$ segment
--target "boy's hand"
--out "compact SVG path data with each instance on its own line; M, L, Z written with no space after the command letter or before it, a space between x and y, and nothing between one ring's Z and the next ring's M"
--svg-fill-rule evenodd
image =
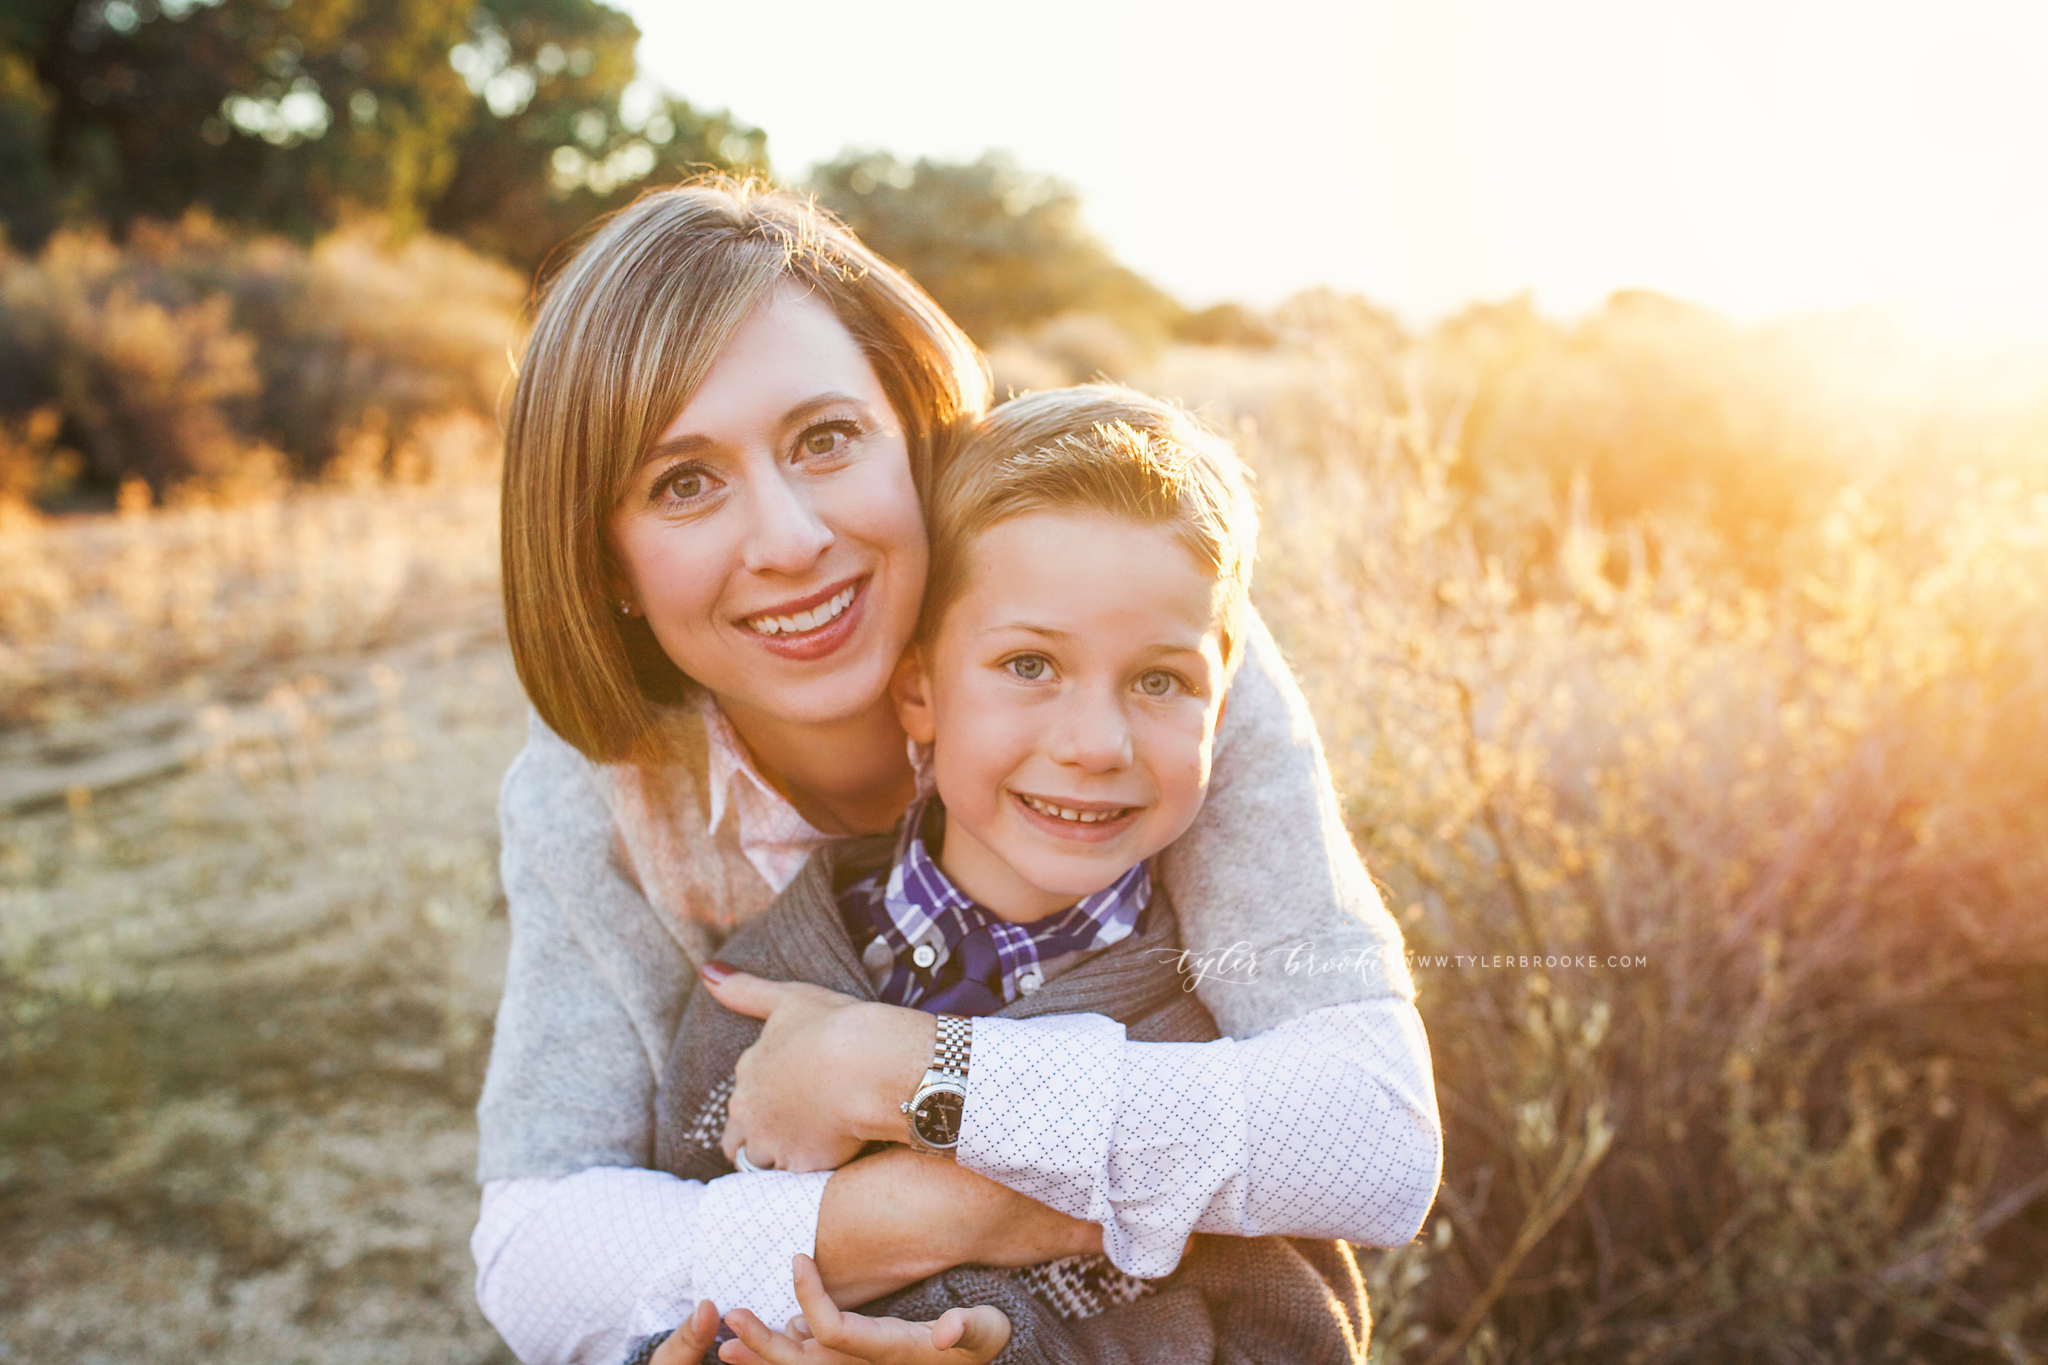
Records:
M921 1011L866 1002L810 984L773 982L711 962L700 973L717 1000L731 1010L764 1020L761 1036L739 1057L722 1147L729 1160L744 1146L755 1165L789 1171L834 1170L853 1158L869 1140L900 1141L906 1128L898 1106L912 1095L933 1054L936 1018Z
M719 1317L711 1300L704 1299L699 1301L688 1319L671 1333L650 1358L649 1365L698 1365L718 1333Z
M720 1359L731 1365L987 1365L1008 1345L1012 1328L1006 1316L991 1305L951 1309L935 1322L915 1323L895 1318L873 1318L840 1310L827 1294L812 1259L800 1254L792 1258L796 1295L805 1315L790 1322L788 1332L775 1332L745 1310L735 1311L727 1320L739 1338L721 1347Z

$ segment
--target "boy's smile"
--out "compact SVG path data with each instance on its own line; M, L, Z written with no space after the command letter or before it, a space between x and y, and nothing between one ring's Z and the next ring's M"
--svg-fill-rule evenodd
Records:
M961 890L1004 919L1029 923L1104 888L1186 830L1205 792L1224 671L1215 575L1167 526L1145 525L1097 511L1034 512L1000 523L978 536L967 558L968 584L948 608L935 638L906 657L894 685L899 714L911 737L934 744L935 778L948 815L940 866Z

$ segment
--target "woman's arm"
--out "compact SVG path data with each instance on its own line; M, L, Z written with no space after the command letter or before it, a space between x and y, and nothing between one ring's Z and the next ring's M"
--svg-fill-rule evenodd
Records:
M747 1176L702 1183L626 1167L602 1167L559 1178L515 1178L486 1184L482 1213L471 1240L479 1306L517 1356L525 1362L618 1361L630 1339L680 1322L700 1298L776 1312L793 1303L786 1266L769 1268L787 1246L809 1247L824 1176Z
M1349 838L1308 706L1264 623L1251 614L1244 657L1232 680L1217 738L1209 792L1191 828L1161 855L1159 864L1192 964L1203 965L1196 991L1226 1036L1244 1039L1326 1006L1390 996L1414 999L1398 927L1387 911Z
M950 1161L895 1148L826 1174L737 1174L702 1183L644 1170L605 1166L559 1178L522 1178L490 1182L473 1240L479 1306L513 1351L525 1362L617 1361L630 1341L683 1321L701 1298L779 1323L798 1313L788 1256L813 1253L835 1301L862 1304L959 1264L1023 1265L1101 1249L1101 1229L1066 1217Z
M1336 1237L1383 1246L1412 1238L1433 1200L1441 1168L1441 1136L1422 1021L1407 999L1383 997L1319 1010L1250 1039L1192 1043L1131 1043L1117 1021L1095 1014L976 1019L958 1159L962 1166L1102 1230L1103 1249L1120 1269L1148 1279L1172 1272L1192 1231ZM858 1001L815 987L706 968L706 985L726 1007L767 1020L741 1068L724 1142L795 1165L841 1138L855 1142L902 1137L899 1109L932 1052L933 1020L921 1011Z
M1068 1214L1102 1224L1105 1251L1121 1270L1148 1279L1172 1272L1191 1232L1328 1237L1375 1245L1396 1245L1415 1236L1433 1200L1441 1173L1441 1133L1422 1023L1409 1001L1389 997L1317 1010L1248 1040L1201 1043L1128 1042L1116 1022L1094 1015L978 1020L958 1154L960 1163Z

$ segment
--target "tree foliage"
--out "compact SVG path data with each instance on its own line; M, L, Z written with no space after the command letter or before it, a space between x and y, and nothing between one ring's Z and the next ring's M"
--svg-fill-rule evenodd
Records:
M916 278L967 332L985 344L1069 312L1103 314L1141 339L1161 338L1179 323L1184 310L1161 290L1119 263L1082 222L1078 193L1059 179L1023 170L1005 153L989 153L968 164L921 159L909 165L884 152L856 152L821 165L812 172L811 187L864 241Z
M380 214L399 230L430 224L528 267L592 215L621 202L660 167L764 168L765 136L635 81L632 20L594 0L412 0L14 0L0 24L0 217L16 245L35 247L65 221L102 220L120 231L139 217L172 218L197 205L218 218L307 237L363 213Z

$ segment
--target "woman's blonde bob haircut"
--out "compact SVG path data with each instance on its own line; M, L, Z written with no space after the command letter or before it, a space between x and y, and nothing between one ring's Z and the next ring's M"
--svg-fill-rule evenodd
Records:
M989 375L978 350L923 291L810 201L760 184L715 176L645 195L600 226L546 288L516 380L507 427L502 506L502 563L507 626L518 677L544 723L594 762L661 761L660 706L686 697L688 681L663 654L643 619L622 620L611 611L608 527L620 493L659 435L682 412L738 327L778 286L793 282L827 303L867 357L904 431L919 493L928 488L936 455L989 406Z

